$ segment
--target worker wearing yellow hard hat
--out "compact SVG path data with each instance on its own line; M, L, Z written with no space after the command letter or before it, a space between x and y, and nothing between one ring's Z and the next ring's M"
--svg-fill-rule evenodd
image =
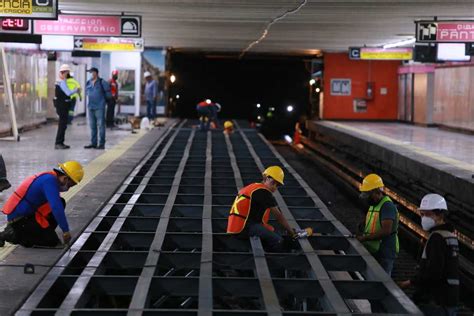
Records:
M60 164L52 170L36 174L25 179L5 203L2 208L2 212L7 216L8 224L4 231L0 233L0 246L3 246L6 241L28 247L36 246L53 247L57 246L60 242L54 229L59 226L63 233L63 243L68 244L71 239L68 222L65 213L65 200L60 197L60 193L67 191L78 183L83 179L84 173L82 165L76 161L68 161Z
M399 214L395 205L389 197L383 193L384 184L382 178L376 174L369 174L364 178L360 187L361 197L368 205L368 210L366 217L362 234L358 235L357 239L362 242L367 249L375 258L389 275L391 274L395 260L399 250L398 231Z
M233 127L235 126L233 125L232 121L225 121L224 124L224 134L232 134L234 131Z
M264 170L262 182L248 185L240 190L233 204L228 217L227 233L243 237L258 236L269 250L278 252L285 249L286 245L282 236L276 232L273 226L268 223L271 213L288 234L293 237L296 235L295 230L290 227L287 221L279 209L273 193L277 191L278 187L284 185L284 172L280 166L270 166Z

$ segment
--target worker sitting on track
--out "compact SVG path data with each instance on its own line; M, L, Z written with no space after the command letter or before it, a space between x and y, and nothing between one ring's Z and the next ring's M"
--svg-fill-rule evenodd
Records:
M421 224L424 230L430 233L422 254L417 273L413 279L400 282L399 287L404 288L411 286L415 286L415 292L413 297L414 301L426 315L434 316L441 315L451 316L456 315L459 298L459 281L458 258L459 247L453 226L445 221L448 210L446 201L440 194L427 194L422 199L419 210L422 216Z
M284 172L279 166L270 166L263 173L263 181L260 183L253 183L241 189L238 194L233 204L228 217L227 233L245 237L252 236L256 236L260 237L263 243L269 250L277 252L285 249L283 237L275 232L275 228L268 224L270 213L274 215L277 220L283 227L287 231L290 236L294 236L295 232L289 225L287 221L277 207L277 203L272 193L276 191L277 187L284 184Z
M8 224L4 231L0 233L0 246L4 245L5 241L15 244L19 244L25 247L39 246L44 247L54 247L61 243L55 231L56 226L59 226L63 232L63 240L66 245L70 242L71 236L65 212L65 202L61 202L60 192L64 192L81 181L84 173L81 164L75 161L67 161L53 170L37 174L29 177L25 179L5 203L2 210L7 216Z
M399 250L398 231L398 222L399 216L398 211L395 205L389 197L385 195L383 190L384 185L381 177L375 174L369 174L364 179L360 188L361 194L361 198L367 202L369 206L362 235L357 236L357 239L362 242L367 249L375 258L389 275L391 274L395 260Z
M228 135L233 134L234 130L233 127L233 123L230 121L225 121L224 124L224 129L223 133Z

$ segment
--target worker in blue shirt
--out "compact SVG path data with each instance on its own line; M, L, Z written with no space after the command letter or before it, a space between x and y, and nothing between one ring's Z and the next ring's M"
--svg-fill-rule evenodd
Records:
M93 67L87 71L91 73L91 79L86 82L86 91L88 98L88 105L89 123L91 131L91 143L83 147L86 149L105 149L105 138L106 134L105 123L105 118L106 104L108 99L112 98L110 86L108 82L99 77L99 69ZM99 140L97 133L98 128L99 130Z
M59 226L63 232L63 241L66 245L70 242L71 236L67 219L65 213L65 201L60 196L60 192L65 192L77 184L82 180L84 172L81 164L76 161L67 161L51 171L43 172L29 177L23 181L2 207L2 212L7 215L8 224L4 231L0 233L0 247L4 246L5 241L15 244L19 244L28 247L36 246L51 247L57 246L60 242L54 228Z

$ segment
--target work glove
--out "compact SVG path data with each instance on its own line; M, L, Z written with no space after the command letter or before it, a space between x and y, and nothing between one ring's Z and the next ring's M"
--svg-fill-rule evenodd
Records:
M69 245L69 244L71 240L71 236L70 232L66 232L64 233L63 234L63 239L64 245Z

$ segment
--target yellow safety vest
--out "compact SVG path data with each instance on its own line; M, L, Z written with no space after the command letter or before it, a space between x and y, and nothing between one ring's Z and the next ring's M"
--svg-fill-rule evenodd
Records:
M375 233L381 230L381 224L379 216L382 206L387 202L393 202L388 196L384 196L379 203L375 206L370 206L366 216L364 235L367 235ZM370 253L374 254L380 249L381 240L371 240L363 242L364 245ZM396 242L396 253L400 252L399 251L398 226L399 218L399 214L397 209L397 219L393 226L392 234L395 234Z
M70 90L73 90L77 88L80 88L80 85L78 81L72 77L66 80L67 85ZM71 95L70 98L73 99L79 98L79 94L77 93L75 93Z

